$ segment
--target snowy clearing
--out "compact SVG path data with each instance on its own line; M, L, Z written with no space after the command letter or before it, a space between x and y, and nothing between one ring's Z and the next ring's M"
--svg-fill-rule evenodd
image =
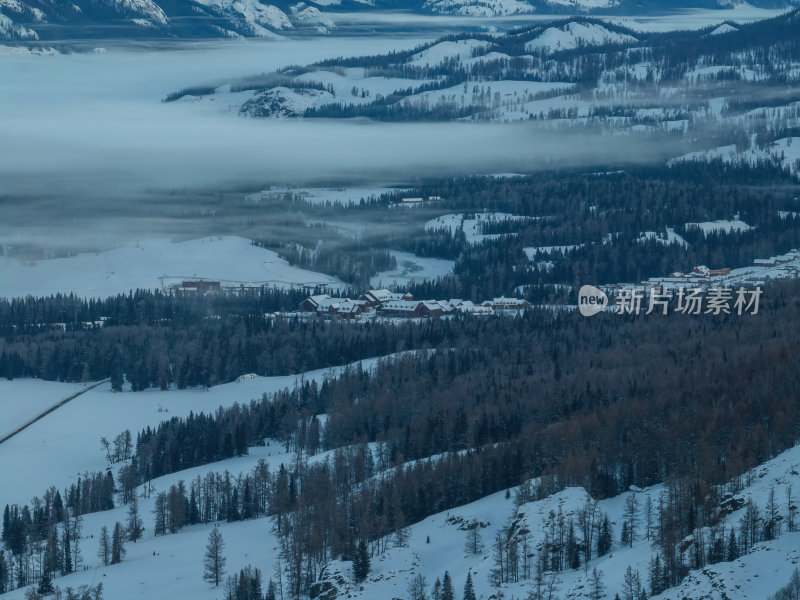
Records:
M463 214L451 214L440 216L425 223L425 230L448 229L454 236L459 229L464 232L467 242L471 244L479 244L485 241L498 238L503 235L514 235L513 233L505 234L482 234L483 226L505 221L521 221L533 219L534 217L512 215L507 213L497 212L487 212L485 213L476 213L472 218L468 218Z
M378 288L395 285L402 289L413 283L417 283L425 281L432 280L452 274L456 261L434 258L419 257L412 253L392 250L390 254L396 259L397 265L396 269L379 273L372 277L370 282L373 287Z
M107 297L137 289L157 289L163 287L159 277L212 279L237 284L289 287L303 285L329 285L338 286L341 282L330 276L305 270L291 266L275 252L255 246L247 239L233 236L213 237L175 243L161 239L150 239L101 252L80 254L73 257L34 261L24 261L7 257L0 259L0 271L4 272L0 286L0 297L23 297L29 294L42 296L58 293L73 293L82 297Z
M294 387L300 380L321 382L325 379L336 376L350 365L310 371L303 374L271 377L242 377L238 381L209 388L162 391L153 389L142 392L113 393L108 383L80 396L0 446L0 471L5 475L0 490L0 505L28 502L32 496L42 494L51 484L61 488L75 481L81 473L105 470L108 463L100 444L101 436L111 439L127 428L134 434L147 426L154 426L173 417L185 417L191 412L213 413L220 406L227 407L237 403L247 403L264 395ZM58 402L79 386L30 380L0 381L0 392L3 429L14 419L12 429L41 410ZM357 362L365 369L375 368L380 357ZM76 428L91 434L76 434ZM34 399L29 408L27 398ZM27 396L16 395L26 390Z

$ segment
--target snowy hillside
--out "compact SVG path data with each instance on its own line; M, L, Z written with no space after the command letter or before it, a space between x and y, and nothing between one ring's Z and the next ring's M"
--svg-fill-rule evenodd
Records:
M542 130L580 135L592 134L652 141L671 165L690 160L718 160L745 164L770 164L797 173L799 156L794 134L800 123L798 94L786 82L800 82L800 64L787 49L796 45L796 11L751 24L714 23L695 31L660 33L633 30L615 20L578 17L537 22L502 35L460 34L417 46L412 50L369 57L339 58L250 78L233 79L214 90L203 89L176 91L168 99L223 107L244 116L274 119L368 119L382 121L532 122ZM758 57L777 53L783 58L765 61Z
M800 137L789 137L776 140L762 147L754 147L747 149L739 149L734 145L728 145L714 148L704 151L693 152L676 158L673 162L688 161L719 160L726 163L758 165L762 163L779 165L791 172L800 175Z
M331 560L320 575L319 587L328 599L408 598L413 584L422 581L428 594L447 571L459 596L469 573L478 598L522 598L537 589L549 590L560 598L586 598L598 572L602 589L598 598L625 597L626 573L636 573L646 589L657 550L658 523L652 511L668 493L665 485L636 490L595 503L583 488L571 487L537 500L528 497L536 484L513 489L431 516L408 528L402 537L374 544L370 573L362 584L354 583L351 561ZM145 526L144 538L127 546L127 557L119 564L104 567L94 552L101 527L127 520L126 506L84 516L81 544L85 569L54 581L60 589L103 581L106 597L121 600L144 597L154 600L181 598L219 598L219 591L201 579L203 553L208 532L217 527L225 540L228 572L235 572L250 564L262 570L266 577L277 577L279 544L270 518L189 526L172 535L153 536L152 517L156 495L183 481L188 482L214 473L236 475L250 472L261 463L275 473L281 465L290 466L298 457L270 439L265 446L250 448L248 454L154 479L146 496L143 488L136 489ZM103 469L107 464L97 436L112 436L125 427L135 430L167 418L240 402L293 384L295 377L248 379L203 391L141 393L131 403L129 393L113 394L106 387L87 394L0 448L0 469L5 473L0 504L24 501L51 484L64 485L85 470ZM730 491L720 490L724 515L717 530L696 531L694 539L738 531L747 520L748 506L759 506L765 519L774 500L780 523L772 540L757 542L739 558L692 570L680 584L656 596L659 600L686 599L764 598L784 585L800 560L800 533L790 531L796 508L791 500L800 488L800 448L792 448L733 483ZM611 548L579 569L565 568L557 572L537 566L538 557L549 553L567 523L578 540L582 536L580 525L588 514L599 523L608 520ZM498 573L497 548L510 548L523 553L520 570L507 581ZM55 386L36 382L0 383L2 393L37 388L36 397L59 393ZM77 436L63 423L92 423L93 436ZM634 523L634 542L620 542L629 521ZM324 452L307 458L314 465L332 459L333 454ZM23 589L3 595L2 599L22 600ZM309 380L321 380L325 372L305 373ZM687 539L682 547L690 557L694 541ZM0 404L4 417L15 414ZM58 474L66 472L75 474L66 480Z
M176 37L256 37L277 38L276 32L291 30L297 27L304 29L313 28L323 33L335 28L333 20L324 12L326 3L320 3L318 7L300 2L293 5L280 0L274 4L263 3L253 0L198 0L188 3L175 3L156 0L103 0L99 2L80 0L65 4L52 3L45 0L4 0L0 5L0 40L57 39L59 35L65 38L83 38L101 32L111 37L134 38L170 35Z
M491 43L485 41L469 40L447 41L438 43L426 49L411 56L409 64L416 66L433 66L442 62L447 59L457 59L462 62L471 57L474 50L491 47Z
M505 16L530 13L535 12L535 7L523 0L425 0L424 7L436 13L478 17Z
M613 32L598 24L585 24L572 22L567 24L560 28L549 28L534 39L525 44L525 50L534 51L543 49L549 52L554 52L562 50L571 50L583 46L595 46L609 44L624 44L636 42L636 38L631 35Z
M327 34L334 31L343 11L350 13L374 13L378 19L392 20L396 10L425 16L446 15L489 19L529 15L604 14L608 13L634 15L661 14L690 9L712 10L729 14L757 7L772 9L797 5L796 0L752 0L748 2L725 0L682 0L678 3L660 0L492 0L274 0L265 3L254 0L192 0L186 3L167 0L78 0L66 3L57 3L46 0L4 0L0 5L0 40L21 41L38 39L67 41L106 36L113 39L157 38L166 35L178 38L203 38L272 37L297 30Z
M269 36L269 30L282 30L291 28L292 24L288 16L281 10L275 6L262 4L254 0L239 0L235 2L228 0L200 0L200 4L212 10L216 13L224 15L234 23L238 22L239 26L233 30L248 29L256 36Z
M479 244L485 241L496 239L503 235L514 235L513 231L507 234L485 234L483 229L507 222L524 221L532 220L534 218L497 212L493 213L485 212L468 216L463 214L451 214L440 216L425 223L425 230L447 229L453 236L462 231L468 244Z

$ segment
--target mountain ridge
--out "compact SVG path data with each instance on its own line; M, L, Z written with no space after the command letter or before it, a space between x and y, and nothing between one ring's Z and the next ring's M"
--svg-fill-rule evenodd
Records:
M96 38L126 39L157 38L190 39L239 37L272 37L296 30L329 33L336 27L330 15L337 12L350 11L402 10L417 14L487 17L527 14L654 14L689 8L722 9L741 3L728 0L680 0L668 4L663 0L330 0L272 0L268 3L261 0L77 0L67 3L55 3L48 0L0 0L0 41L29 42L55 40L76 40ZM787 8L797 5L798 0L757 0L748 4L758 8Z

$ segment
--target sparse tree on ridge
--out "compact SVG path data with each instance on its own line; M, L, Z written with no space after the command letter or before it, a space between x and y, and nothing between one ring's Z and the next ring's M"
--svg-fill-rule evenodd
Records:
M409 600L427 600L427 582L425 577L421 573L414 576L409 584L408 590Z
M603 572L595 567L591 574L589 582L589 596L590 600L601 600L605 595L606 587L603 582Z
M357 547L353 561L353 573L356 583L360 583L365 580L370 570L370 560L368 548L366 543L362 538Z
M126 552L124 545L125 541L125 537L124 530L120 522L116 522L112 533L111 550L111 564L117 564L121 562Z
M468 555L477 556L482 552L483 546L482 537L480 533L480 524L476 519L472 519L468 526L465 547L465 551Z
M465 584L464 591L463 600L476 600L476 597L472 580L471 573L472 572L468 572L467 578Z
M143 522L139 514L138 504L138 500L135 494L134 494L128 509L128 516L126 529L127 535L127 539L135 543L142 537L144 527L143 526Z
M102 559L104 566L108 566L111 561L111 542L109 532L107 527L103 526L100 533L98 552L98 556Z
M453 584L451 576L449 574L446 570L443 578L442 589L442 593L441 600L455 600L455 593Z
M209 535L204 560L204 579L216 587L220 585L225 572L225 565L226 559L223 554L224 546L224 541L218 528L214 527Z
M632 547L637 538L637 525L639 514L639 503L635 493L631 492L626 498L625 502L623 528L622 543Z

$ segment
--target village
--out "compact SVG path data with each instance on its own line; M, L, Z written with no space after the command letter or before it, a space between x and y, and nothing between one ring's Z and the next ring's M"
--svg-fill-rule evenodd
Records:
M461 314L469 314L479 316L519 316L532 306L525 299L501 297L479 303L461 299L437 300L415 300L411 294L403 292L394 292L387 289L368 290L356 299L336 297L324 294L310 296L300 304L298 311L284 314L284 316L296 316L325 320L364 320L377 318L382 319L416 319L446 317Z
M775 279L796 278L800 277L800 250L795 249L785 254L771 257L767 259L755 259L752 266L733 269L729 268L711 269L705 266L698 266L688 273L675 272L666 277L653 277L642 283L645 288L653 287L672 289L682 287L699 287L705 289L712 287L720 287L751 286L764 285L768 280Z

